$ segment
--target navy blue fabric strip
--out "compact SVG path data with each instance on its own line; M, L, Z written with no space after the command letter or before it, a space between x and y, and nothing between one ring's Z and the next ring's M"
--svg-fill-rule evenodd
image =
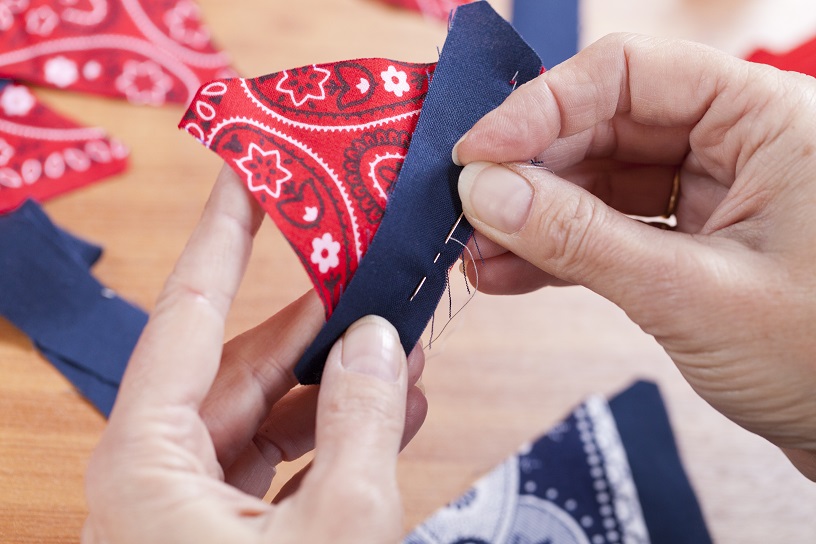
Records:
M579 0L514 0L512 20L516 29L541 57L544 67L551 68L576 54L578 50L580 25L579 20Z
M30 201L11 213L0 217L0 309L0 313L29 336L41 352L94 403L103 414L108 414L128 360L147 319L146 314L104 287L90 275L89 267L100 255L101 249L55 227L38 205Z
M355 320L370 314L383 316L397 328L406 354L415 346L446 288L448 270L462 254L463 246L472 233L472 228L463 218L448 238L462 211L457 189L459 169L451 160L451 150L460 137L484 115L499 105L512 92L514 75L519 85L536 77L541 69L540 59L507 23L484 1L457 8L404 164L380 226L361 264L329 320L296 367L296 376L305 384L319 383L326 357L333 344ZM410 300L421 282L423 287Z
M707 544L712 542L706 526L700 506L682 465L666 410L659 391L655 383L640 381L613 399L609 403L625 448L636 486L651 542L663 544Z

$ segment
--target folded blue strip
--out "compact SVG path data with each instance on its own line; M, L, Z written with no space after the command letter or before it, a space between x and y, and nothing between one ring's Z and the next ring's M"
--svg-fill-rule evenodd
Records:
M64 358L58 353L45 348L35 342L35 345L42 355L64 376L68 379L81 394L103 414L107 417L110 413L118 393L119 383L114 384L100 378L93 373L80 366L75 365L69 360Z
M540 56L545 67L551 68L576 54L578 50L580 25L579 20L579 0L514 0L512 20L516 29Z
M128 360L147 318L145 313L125 301L103 286L89 274L89 266L99 258L101 249L55 227L37 204L29 201L12 213L0 217L0 309L0 313L29 336L41 352L92 401L103 414L108 414Z
M706 526L700 506L682 465L664 404L657 386L653 383L641 381L614 398L609 403L630 464L648 531L652 542L663 544L708 544L712 542Z
M403 167L380 227L358 269L329 320L298 364L295 371L302 384L319 383L325 360L332 345L355 320L370 314L383 316L397 328L406 354L415 346L446 288L448 270L461 254L465 243L472 233L472 228L463 218L449 240L447 237L462 211L457 189L459 169L451 160L451 151L458 139L484 115L499 105L512 92L514 75L519 85L536 77L541 69L540 59L507 23L484 1L457 8ZM415 298L410 299L423 279L427 278Z

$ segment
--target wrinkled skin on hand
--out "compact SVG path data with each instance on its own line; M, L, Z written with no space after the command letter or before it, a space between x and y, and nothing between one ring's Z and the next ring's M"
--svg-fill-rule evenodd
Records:
M86 471L86 493L90 513L81 536L83 544L208 543L397 542L403 534L402 512L396 479L396 462L399 449L416 433L428 410L422 391L415 385L425 364L421 348L406 358L393 327L380 318L364 318L352 326L332 350L327 362L321 387L298 387L292 369L323 323L323 309L316 295L311 292L260 325L223 345L225 319L244 272L263 213L231 170L223 169L200 222L171 275L131 359L111 419ZM316 455L309 469L293 479L273 506L262 501L280 461L295 460L313 449Z
M479 244L487 262L479 271L479 290L499 294L523 293L547 285L582 284L621 306L641 328L658 340L697 392L732 421L780 446L803 474L816 481L816 178L816 81L812 78L742 61L697 44L632 35L611 35L514 92L503 105L478 122L454 149L454 160L466 166L458 184L467 218L491 242ZM680 184L676 231L663 231L635 221L623 214L655 216L665 212L673 179L679 168ZM554 172L512 163L535 158Z

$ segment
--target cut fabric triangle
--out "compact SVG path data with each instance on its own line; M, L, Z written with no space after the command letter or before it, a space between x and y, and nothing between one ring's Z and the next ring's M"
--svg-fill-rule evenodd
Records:
M102 129L82 126L50 109L37 100L28 87L6 81L0 91L0 213L6 212L18 206L29 197L42 201L80 186L92 183L120 172L126 168L128 151L122 143L108 137Z
M202 21L198 6L191 0L65 0L58 2L47 0L6 0L0 3L0 75L47 86L127 99L134 104L162 105L167 102L186 104L204 81L234 75L226 56L214 46L209 31Z
M234 79L211 82L199 91L179 125L227 161L282 231L302 261L324 303L329 320L297 367L296 374L303 383L318 383L328 350L351 323L368 314L380 315L395 324L406 352L414 347L448 284L447 273L461 254L472 229L462 215L456 186L460 169L451 160L451 147L477 120L501 103L515 88L541 74L541 59L486 2L475 2L456 9L439 64L412 64L382 59L368 59L302 67L254 79Z
M229 79L212 82L200 89L179 126L221 156L234 170L284 234L302 262L330 315L359 265L378 228L405 157L435 65L413 64L381 59L364 59L303 67L251 79Z
M547 543L570 544L709 544L711 540L698 502L681 462L668 417L657 386L649 382L638 382L608 402L600 397L591 397L548 433L525 447L480 480L467 492L424 522L405 539L404 544L462 544Z

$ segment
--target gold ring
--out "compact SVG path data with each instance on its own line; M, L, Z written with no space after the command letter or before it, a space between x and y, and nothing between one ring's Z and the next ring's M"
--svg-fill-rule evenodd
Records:
M671 195L670 195L666 210L662 217L667 219L672 217L676 213L680 190L680 181L681 167L678 167L676 171L673 179Z

